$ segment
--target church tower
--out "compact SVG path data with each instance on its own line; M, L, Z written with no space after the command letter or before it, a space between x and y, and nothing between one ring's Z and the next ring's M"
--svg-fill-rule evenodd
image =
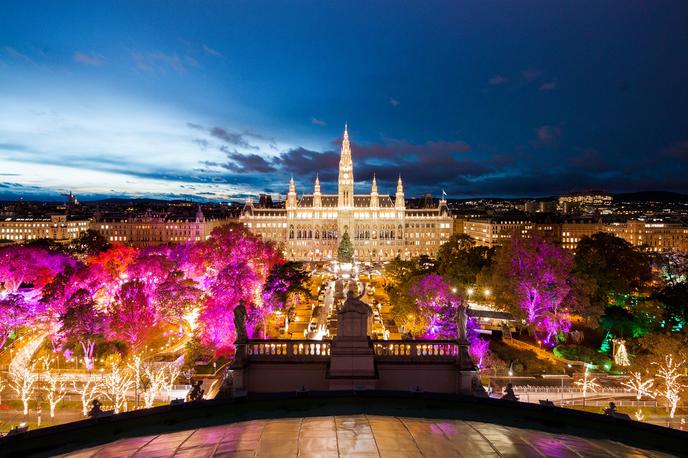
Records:
M379 207L379 197L375 174L373 177L371 189L370 200L370 207L373 209L378 209Z
M338 189L338 203L340 208L353 208L354 204L354 189L353 166L347 124L345 124L345 128L343 138L341 150L339 166Z
M398 209L404 209L405 207L405 203L403 187L401 176L399 176L397 186L395 200L395 207Z
M293 175L290 180L289 187L289 191L287 195L286 208L289 209L295 209L297 206L297 195Z
M320 178L316 175L315 183L314 186L313 203L313 207L318 208L322 207L322 197L319 179Z

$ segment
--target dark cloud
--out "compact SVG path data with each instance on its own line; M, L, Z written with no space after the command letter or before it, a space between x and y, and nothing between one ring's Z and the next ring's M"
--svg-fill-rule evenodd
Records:
M547 82L542 84L540 87L540 91L552 91L558 88L558 83L555 81L550 81L552 82Z
M682 162L688 162L688 139L683 141L677 142L662 151L662 156L666 158Z
M229 162L222 166L230 170L239 173L271 173L277 169L262 157L256 154L243 155L235 152L228 154Z
M607 159L595 148L587 147L589 148L575 148L576 154L572 155L568 158L568 163L574 170L583 170L591 172L600 172L607 171L613 168Z
M521 74L524 79L528 81L532 81L538 78L542 75L542 71L537 68L531 67L522 71Z
M536 129L536 134L538 139L542 144L547 145L551 145L556 144L562 133L562 129L559 126L545 125Z
M492 86L497 86L502 85L508 83L509 79L501 74L498 74L488 80L488 84Z

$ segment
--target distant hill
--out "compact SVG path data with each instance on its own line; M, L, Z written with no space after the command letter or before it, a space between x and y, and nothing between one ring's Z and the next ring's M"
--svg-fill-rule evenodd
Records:
M661 191L645 191L643 192L621 193L613 194L615 201L640 202L644 201L667 202L688 202L688 195L673 192Z

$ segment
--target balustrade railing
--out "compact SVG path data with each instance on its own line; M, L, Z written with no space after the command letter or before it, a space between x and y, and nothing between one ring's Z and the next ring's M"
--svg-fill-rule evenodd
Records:
M455 341L373 341L372 345L376 361L451 361L455 359L458 351L458 347ZM246 352L249 360L277 360L282 361L297 360L327 360L330 356L330 341L297 340L249 340L246 345Z
M377 360L434 360L452 360L456 358L458 350L457 342L451 341L383 341L381 342L374 342L373 345L375 355Z
M264 359L294 360L303 359L325 359L329 358L330 352L330 342L325 341L271 340L261 340L259 341L249 341L247 344L247 355L249 359L257 360Z

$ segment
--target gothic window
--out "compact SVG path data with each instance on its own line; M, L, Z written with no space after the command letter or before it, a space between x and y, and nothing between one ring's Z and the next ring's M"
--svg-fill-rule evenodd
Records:
M290 225L289 234L289 239L294 239L294 229L293 225Z

